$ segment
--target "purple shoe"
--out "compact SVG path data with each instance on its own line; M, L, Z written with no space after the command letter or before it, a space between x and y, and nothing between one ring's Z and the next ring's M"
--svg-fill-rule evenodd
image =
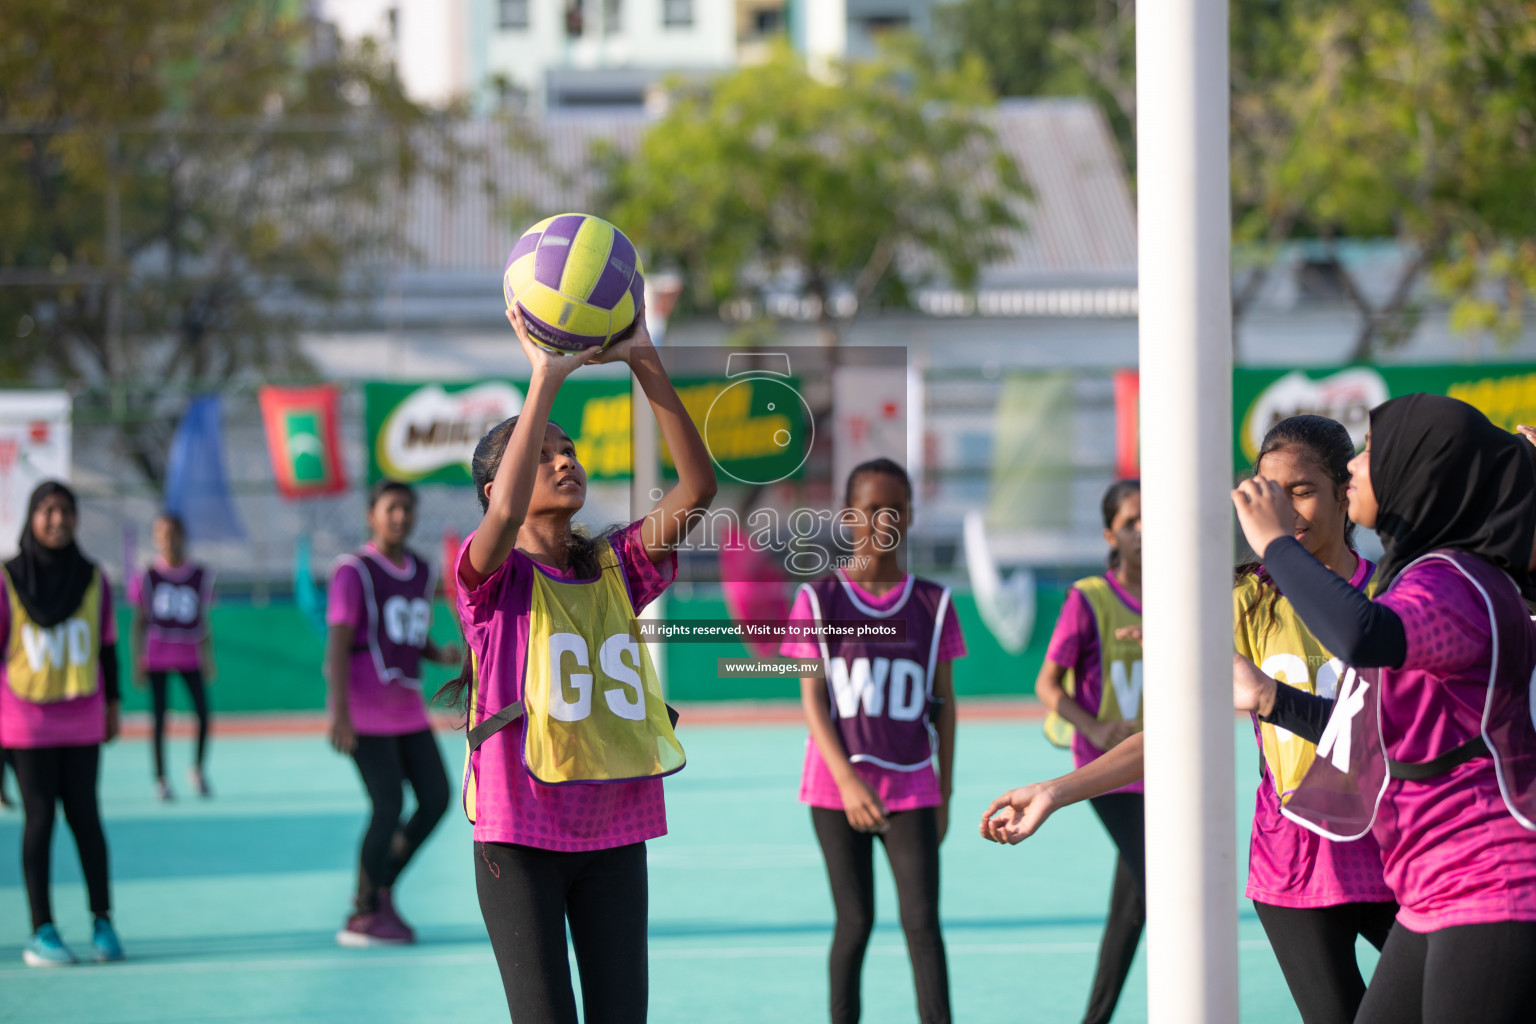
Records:
M375 946L408 944L414 941L414 936L406 926L396 918L392 918L376 911L368 914L353 914L348 920L344 929L337 933L336 940L339 945L350 948L365 948Z
M416 940L414 931L404 920L393 905L391 888L382 888L378 890L376 916L387 921L390 928L397 933L405 936L404 942L413 944Z

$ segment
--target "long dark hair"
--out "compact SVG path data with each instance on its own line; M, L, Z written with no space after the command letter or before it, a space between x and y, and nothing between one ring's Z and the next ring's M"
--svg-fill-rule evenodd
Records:
M1101 501L1101 513L1104 529L1110 531L1114 520L1120 509L1129 496L1140 492L1140 482L1138 478L1123 478L1112 483L1105 493ZM1119 549L1111 548L1107 557L1108 568L1112 571L1118 568L1120 563Z
M481 438L474 451L471 462L471 473L476 495L483 513L488 510L489 500L485 486L495 479L519 416L513 416L496 425ZM599 556L599 542L608 531L594 538L579 524L572 523L566 554L574 578L585 580L597 577L607 568L615 567L601 564ZM465 708L473 675L473 666L468 644L466 639L464 661L458 676L441 687L433 697L434 701L453 708Z
M1334 482L1336 498L1342 494L1350 479L1349 463L1355 455L1355 447L1347 429L1340 423L1330 418L1312 414L1304 414L1287 418L1275 424L1265 435L1250 475L1257 476L1262 461L1267 455L1289 449L1299 449L1320 468ZM1253 574L1270 593L1266 614L1272 623L1274 610L1280 595L1264 571L1261 561L1254 560L1238 564L1234 569L1234 585ZM1345 543L1352 552L1355 548L1355 524L1346 518Z

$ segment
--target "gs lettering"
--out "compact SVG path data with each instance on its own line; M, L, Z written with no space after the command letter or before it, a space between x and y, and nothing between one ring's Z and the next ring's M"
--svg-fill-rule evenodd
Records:
M552 634L549 639L549 661L550 671L549 712L552 718L566 722L579 722L591 716L596 680L591 670L590 652L586 639L577 633L562 632ZM628 633L609 636L598 649L598 665L605 681L620 685L601 689L604 704L613 715L628 721L643 721L646 716L646 704L640 672L641 654L638 642Z

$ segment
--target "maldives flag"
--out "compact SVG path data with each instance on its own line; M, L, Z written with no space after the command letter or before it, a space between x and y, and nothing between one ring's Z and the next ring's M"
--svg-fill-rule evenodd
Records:
M340 454L338 419L339 391L333 384L303 388L263 386L258 393L270 455L280 491L287 499L298 499L341 492L347 487Z

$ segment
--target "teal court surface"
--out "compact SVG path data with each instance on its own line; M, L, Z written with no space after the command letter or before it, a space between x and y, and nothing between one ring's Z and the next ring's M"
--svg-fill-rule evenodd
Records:
M19 870L20 814L0 813L0 1021L107 1024L134 1022L462 1022L506 1020L505 1002L474 894L469 825L455 807L397 886L397 903L421 936L416 947L357 951L338 948L332 938L346 916L365 804L353 767L315 735L215 737L208 771L217 797L199 802L181 785L176 803L161 805L152 798L147 743L129 739L107 748L101 793L113 866L115 919L130 959L120 964L33 971L20 962L29 922ZM831 903L807 811L795 801L805 730L791 725L687 725L686 708L681 730L690 765L667 783L671 835L650 844L650 1019L657 1022L812 1022L825 1019L825 958L832 927ZM1113 872L1113 848L1086 804L1060 812L1038 836L1013 849L985 843L975 833L980 812L1004 788L1062 773L1069 756L1045 743L1038 721L962 721L959 735L954 817L943 851L942 907L956 1020L1076 1022L1085 1003ZM912 984L883 855L877 855L879 916L864 975L864 1020L873 1024L916 1021ZM1240 940L1242 1020L1289 1023L1298 1019L1258 922L1233 879ZM54 911L65 941L88 952L89 922L74 846L61 822L54 848ZM1238 722L1238 858L1244 871L1256 773L1251 728ZM1146 1020L1145 951L1130 978L1116 1021ZM462 738L440 736L451 779L461 764ZM188 755L186 739L176 739L169 754L178 783Z

